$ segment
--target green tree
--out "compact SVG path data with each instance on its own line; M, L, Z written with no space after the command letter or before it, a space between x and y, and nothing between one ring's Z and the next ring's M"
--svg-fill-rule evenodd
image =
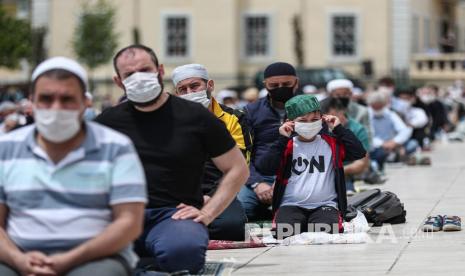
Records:
M10 16L4 11L0 4L0 66L4 66L13 69L18 68L21 60L24 58L29 59L32 51L31 42L31 28L29 22L24 20L20 20Z
M72 43L73 43L73 49L79 60L89 68L91 72L97 67L110 61L117 46L117 35L114 31L115 8L107 2L103 0L99 0L95 5L90 5L87 3L82 6L82 11L80 21L75 30ZM92 79L91 81L91 87L93 86Z
M302 28L301 17L297 15L295 15L292 20L292 24L294 33L294 54L295 52L298 67L302 67L304 64L303 36Z

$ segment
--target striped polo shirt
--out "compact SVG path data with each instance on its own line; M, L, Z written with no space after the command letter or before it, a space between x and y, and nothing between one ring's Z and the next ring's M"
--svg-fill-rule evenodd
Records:
M69 153L57 164L53 163L42 148L37 145L35 126L28 126L0 137L0 204L5 204L9 209L6 227L6 231L15 244L24 251L37 250L47 253L66 251L100 234L112 221L112 211L111 206L123 203L147 201L145 178L143 168L132 143L126 136L93 122L85 122L86 135L81 146ZM130 245L120 253L133 266L138 261Z

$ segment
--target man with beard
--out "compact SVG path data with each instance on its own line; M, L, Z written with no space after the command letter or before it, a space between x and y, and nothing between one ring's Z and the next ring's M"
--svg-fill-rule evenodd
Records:
M252 142L253 146L250 164L250 176L246 184L241 190L238 196L249 220L271 219L271 212L270 207L273 196L273 184L275 180L275 175L263 175L256 170L255 161L265 154L273 143L279 138L279 128L285 120L285 111L284 107L286 102L293 97L299 85L299 81L296 75L295 68L290 64L282 62L276 62L268 66L264 72L264 85L268 92L268 96L261 99L245 107L246 117L246 122L251 129L254 137Z
M248 128L244 123L244 113L221 104L212 95L215 85L214 80L210 79L207 70L203 65L197 64L188 64L177 67L173 70L172 77L177 96L184 99L201 104L209 111L222 121L246 159L247 161L250 155L251 141L251 136ZM245 213L239 201L235 198L232 203L209 225L209 237L213 240L226 240L243 241L245 237L245 224L247 220ZM223 177L222 172L218 170L211 160L208 160L205 165L204 173L202 181L202 189L204 196L204 204L207 204L211 197L215 192L219 183Z
M328 83L326 88L329 95L329 98L322 102L323 109L327 109L326 105L327 106L332 98L336 98L340 100L340 101L347 110L347 115L363 126L367 132L369 140L370 142L372 138L372 131L368 112L368 108L355 102L351 100L354 86L351 80L345 79L336 79L329 82Z
M127 101L106 110L96 120L129 136L133 141L143 164L147 180L149 200L145 214L144 232L135 244L137 253L142 256L150 256L155 258L155 269L168 272L187 270L191 273L196 273L203 268L208 241L208 232L207 227L231 202L248 176L247 164L236 144L222 122L200 105L163 92L162 78L164 73L163 65L159 64L156 56L152 49L141 45L131 45L119 51L114 58L115 77L114 82L125 91ZM204 206L201 182L205 161L210 158L223 175L216 192Z

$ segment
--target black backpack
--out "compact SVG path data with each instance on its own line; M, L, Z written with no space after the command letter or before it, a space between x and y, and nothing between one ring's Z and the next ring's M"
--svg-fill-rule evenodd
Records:
M368 222L372 222L374 226L380 226L384 223L397 224L406 222L406 212L403 204L394 193L387 191L382 191L379 189L374 189L356 194L348 199L348 213L345 217L352 218L356 216L356 211L359 210L364 214Z

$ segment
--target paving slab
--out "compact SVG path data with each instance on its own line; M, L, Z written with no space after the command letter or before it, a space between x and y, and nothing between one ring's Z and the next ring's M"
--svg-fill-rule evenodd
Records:
M383 185L365 185L364 188L378 188L396 193L404 204L407 211L407 223L404 224L373 228L368 232L371 242L364 244L285 246L265 248L242 249L209 251L207 255L209 260L230 260L236 264L233 274L242 275L391 275L465 275L465 231L449 232L425 233L421 231L421 225L428 215L442 214L455 215L465 218L465 144L461 143L435 144L435 150L430 154L433 164L429 167L387 166L388 181Z

